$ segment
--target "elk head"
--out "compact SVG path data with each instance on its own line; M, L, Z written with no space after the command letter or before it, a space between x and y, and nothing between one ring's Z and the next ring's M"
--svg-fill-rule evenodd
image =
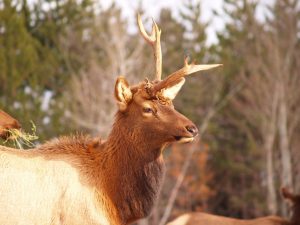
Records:
M187 118L175 110L172 102L185 82L185 76L199 71L206 70L220 66L220 64L208 65L201 65L189 64L186 58L184 62L184 67L161 80L162 68L162 58L160 40L161 31L153 20L153 23L151 35L148 35L143 26L140 16L138 15L137 19L139 30L144 39L152 46L154 52L155 64L155 78L151 81L147 79L136 85L130 86L124 77L119 77L116 82L115 89L115 95L119 109L119 113L122 117L128 119L127 123L131 123L131 128L135 130L142 136L147 138L147 142L155 143L156 146L161 146L167 143L175 142L186 143L191 142L198 133L197 127Z
M4 140L8 138L10 134L8 130L11 129L20 129L21 127L20 123L15 119L6 113L4 111L0 110L0 138L4 139Z
M281 193L284 198L290 202L292 211L291 225L296 225L300 224L300 195L296 195L291 193L286 187L282 187L281 189Z

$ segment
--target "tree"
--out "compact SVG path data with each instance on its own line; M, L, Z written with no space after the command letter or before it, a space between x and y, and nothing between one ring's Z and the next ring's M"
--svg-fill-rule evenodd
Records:
M230 103L224 112L223 126L221 123L220 131L225 124L231 131L234 136L227 135L232 142L230 151L236 151L232 154L242 159L241 164L237 161L228 167L234 169L238 164L237 170L232 170L232 179L238 179L242 182L245 191L234 191L234 195L238 198L247 199L246 196L252 196L248 204L255 204L257 208L261 208L259 200L260 195L256 194L254 199L255 188L249 189L249 181L256 182L257 178L254 171L259 172L261 164L254 163L257 158L266 157L266 171L268 202L268 209L275 214L277 207L276 191L274 180L275 176L274 167L274 147L276 132L276 116L278 100L272 91L274 87L275 82L269 70L269 62L260 57L273 53L262 51L267 43L263 41L266 37L263 27L255 16L257 6L257 2L243 1L227 1L224 10L226 14L230 19L226 25L223 33L218 35L220 43L215 49L221 60L227 66L223 69L228 79L227 83L241 83L243 88ZM236 207L242 217L246 217L257 212L251 212L247 209L246 202L236 201L231 204L232 209ZM259 155L258 148L262 148L265 155ZM237 148L244 153L241 155L237 152ZM232 200L236 199L230 196Z
M162 73L163 73L162 77L166 76L172 73L177 70L183 65L184 53L184 38L183 36L185 31L184 26L175 19L170 9L162 9L160 13L159 21L159 25L162 30L161 38L162 52L163 63L162 64Z
M91 55L90 60L85 68L81 70L79 76L73 74L70 85L70 89L66 95L69 103L70 109L67 114L71 120L75 122L80 127L85 129L91 133L96 134L106 135L112 124L114 113L116 112L115 101L113 95L114 91L113 89L117 76L123 75L133 84L137 82L141 77L148 76L152 78L151 72L153 61L149 59L150 52L144 52L145 45L144 41L138 34L130 35L127 31L127 24L126 20L122 19L121 10L113 3L108 9L100 12L95 19L95 23L93 28L90 32L88 49Z
M297 16L296 4L295 1L278 1L271 10L272 16L267 23L259 22L254 16L257 5L255 2L241 1L232 2L228 1L227 3L233 11L227 10L227 14L231 16L231 21L226 25L225 34L219 35L221 47L220 55L229 66L229 71L232 75L233 80L241 80L244 84L244 88L236 97L230 106L229 117L231 123L243 132L249 139L244 140L249 143L251 148L251 155L255 156L257 149L262 148L265 155L266 177L262 177L261 186L266 179L267 189L267 203L269 212L274 213L278 212L278 203L277 192L279 185L285 185L292 186L293 174L291 159L290 141L295 134L292 130L299 124L298 117L296 104L299 100L299 96L294 88L299 85L299 77L295 72L298 64L297 37L297 30L296 26ZM281 153L279 157L277 151L279 149ZM280 183L278 177L282 177ZM277 169L279 164L281 169Z
M184 42L183 44L187 55L199 62L203 62L207 56L207 45L206 47L207 36L205 32L209 24L208 22L204 23L201 18L202 15L201 10L202 10L201 3L199 0L196 1L190 0L185 3L183 8L181 12L181 16L184 24L187 26L186 31L184 37Z
M30 125L29 121L33 119L37 126L39 135L42 140L53 133L59 134L66 131L68 126L60 126L64 123L63 116L64 109L59 99L63 91L61 87L67 83L70 72L67 65L69 63L76 64L76 71L82 66L83 62L79 62L76 57L69 57L67 62L61 50L61 39L65 36L68 29L76 28L76 32L82 34L83 28L87 23L82 22L88 20L89 9L92 3L88 0L78 2L74 1L40 1L31 3L30 7L26 0L20 1L9 1L5 0L0 10L1 24L0 26L2 30L0 37L0 66L1 70L0 75L0 80L3 84L0 88L1 97L0 102L0 106L16 117L20 119L25 129ZM73 52L73 56L82 54ZM46 5L50 7L43 7Z
M270 35L269 40L272 44L269 50L273 52L271 60L274 66L273 76L277 80L278 104L278 119L277 124L281 164L281 172L280 177L282 186L293 187L293 179L291 140L297 136L295 129L300 120L299 114L300 110L299 104L300 96L298 92L298 88L300 84L299 72L299 66L300 62L299 57L299 32L300 30L298 22L300 18L299 2L294 0L287 0L283 1L276 1L274 5L271 9L274 18L268 20L268 27L270 30ZM283 214L287 215L286 207L283 208Z

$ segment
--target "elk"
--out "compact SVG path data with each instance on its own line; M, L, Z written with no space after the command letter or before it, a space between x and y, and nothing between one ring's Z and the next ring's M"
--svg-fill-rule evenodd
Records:
M270 216L262 217L254 219L246 220L232 218L214 215L206 213L199 212L189 213L184 214L167 224L168 225L226 225L300 225L300 195L294 195L289 192L286 188L282 188L281 193L284 198L288 200L292 203L292 217L290 221L282 218L278 216Z
M161 73L162 57L161 53L160 38L161 31L153 20L152 35L148 35L143 26L140 16L138 16L138 25L141 35L153 47L155 62L155 79L151 81L147 79L139 84L130 86L123 75L117 78L114 92L118 109L112 129L106 141L96 140L84 135L62 137L48 142L34 149L23 151L5 147L0 147L0 224L28 224L51 225L55 224L124 225L132 223L139 219L148 216L159 192L164 172L163 149L171 143L187 143L192 141L198 133L197 127L187 118L175 110L172 101L184 83L186 76L192 73L217 67L220 64L210 65L201 65L189 64L187 59L183 68L161 80Z
M287 188L282 188L281 193L282 191L282 196L287 200L288 200L291 205L292 212L292 216L290 221L290 225L300 225L300 194L296 195L292 194Z
M0 138L4 139L5 141L9 136L9 130L12 129L20 129L21 127L20 123L15 119L6 113L4 111L0 110Z

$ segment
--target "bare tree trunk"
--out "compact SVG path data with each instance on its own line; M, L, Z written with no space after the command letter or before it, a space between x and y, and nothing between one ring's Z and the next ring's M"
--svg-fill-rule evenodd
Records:
M280 97L278 116L278 122L279 140L279 144L281 155L281 162L282 166L281 175L281 186L286 186L290 188L291 190L293 187L293 175L292 168L291 155L289 139L288 135L287 112L287 107L284 94L284 90L282 86L279 93ZM287 216L287 209L286 204L282 204L282 205L281 209L284 216Z
M273 155L273 147L275 135L275 131L271 133L266 138L264 146L266 153L267 174L267 199L267 203L268 209L271 214L275 214L276 213L278 208L277 203L275 186L274 181L274 174Z
M300 190L300 169L299 165L297 168L295 165L294 169L294 173L295 175L294 180L295 178L294 182L295 180L294 185L294 191L298 193ZM295 162L298 162L300 160L300 156L298 152L296 155L296 150L293 155L293 158L295 158Z
M280 102L279 110L279 114L278 123L279 131L280 149L281 153L282 171L282 185L287 186L291 189L293 187L292 170L291 160L291 156L289 139L287 131L287 112L286 105L284 101Z
M140 220L137 222L137 225L149 225L149 223L148 218Z
M151 216L152 222L151 220L152 223L150 224L158 224L159 222L159 215L158 204L157 203L159 202L156 202L155 207L152 213L152 218Z
M274 161L273 154L273 148L277 129L276 124L279 99L279 95L277 91L275 91L272 101L271 106L271 112L270 116L269 121L267 121L266 127L267 129L263 131L264 139L264 146L266 153L267 175L267 188L268 192L267 197L267 201L268 209L271 214L276 214L278 210L278 205L276 197L274 170L273 159ZM278 90L278 85L275 85L276 89Z

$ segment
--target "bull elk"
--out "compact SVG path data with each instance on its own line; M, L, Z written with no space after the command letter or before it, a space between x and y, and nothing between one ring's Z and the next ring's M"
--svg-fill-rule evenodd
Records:
M193 213L187 213L180 216L171 222L166 225L226 225L300 225L300 195L294 195L289 192L286 188L282 188L281 192L283 197L287 200L292 204L292 215L291 220L287 220L277 216L270 216L262 217L254 219L246 220L232 218L214 215L206 213L197 212Z
M12 129L20 129L21 127L20 123L15 119L6 113L4 111L0 110L0 138L5 139L7 139L9 136L9 130Z
M162 59L160 41L161 31L154 21L151 35L147 34L138 15L138 24L141 35L153 47L155 59L155 77L153 81L146 80L136 85L130 86L124 77L120 76L116 81L115 88L115 97L118 108L112 129L106 141L96 141L86 136L80 135L60 138L46 143L34 149L22 151L4 147L0 147L0 224L36 224L43 225L64 224L69 225L96 224L100 225L129 224L149 215L159 191L164 172L164 166L162 151L167 145L174 142L181 143L191 142L198 133L196 126L187 118L175 110L172 101L181 88L185 81L185 76L198 71L214 68L220 65L201 65L189 64L187 59L183 68L161 80L161 71Z

